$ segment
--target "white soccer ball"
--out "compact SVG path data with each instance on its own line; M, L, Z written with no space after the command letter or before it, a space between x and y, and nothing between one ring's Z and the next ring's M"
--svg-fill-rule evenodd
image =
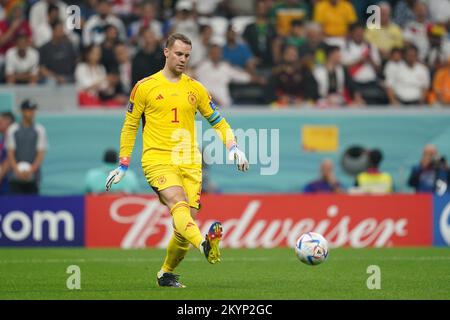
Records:
M31 171L31 164L28 162L22 161L17 163L17 170L20 172L26 172Z
M329 251L328 250L328 243L326 239L321 235L313 232L309 232L304 234L299 237L296 243L295 250L296 255L300 261L306 264L311 265L317 265L323 262L327 259Z

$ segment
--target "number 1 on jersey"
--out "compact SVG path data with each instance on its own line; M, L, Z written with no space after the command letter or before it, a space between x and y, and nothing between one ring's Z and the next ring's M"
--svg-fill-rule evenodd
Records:
M179 121L177 117L177 108L173 108L170 110L174 112L174 120L170 121L173 123L179 123Z

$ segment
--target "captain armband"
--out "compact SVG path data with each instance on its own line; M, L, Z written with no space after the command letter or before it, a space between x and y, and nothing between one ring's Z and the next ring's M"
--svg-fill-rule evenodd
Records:
M220 122L223 118L219 111L215 110L207 119L211 126L213 126Z

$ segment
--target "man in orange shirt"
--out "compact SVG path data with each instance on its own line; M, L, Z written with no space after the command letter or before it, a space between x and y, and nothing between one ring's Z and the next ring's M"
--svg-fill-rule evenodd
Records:
M450 106L450 59L449 57L447 64L439 69L437 71L434 77L433 84L433 92L435 96L436 102L445 105Z

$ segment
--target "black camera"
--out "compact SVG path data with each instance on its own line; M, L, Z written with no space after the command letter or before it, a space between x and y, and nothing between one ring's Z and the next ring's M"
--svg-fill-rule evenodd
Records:
M441 168L446 168L447 166L447 162L446 157L442 156L440 157L436 157L432 162L433 167L438 169Z

